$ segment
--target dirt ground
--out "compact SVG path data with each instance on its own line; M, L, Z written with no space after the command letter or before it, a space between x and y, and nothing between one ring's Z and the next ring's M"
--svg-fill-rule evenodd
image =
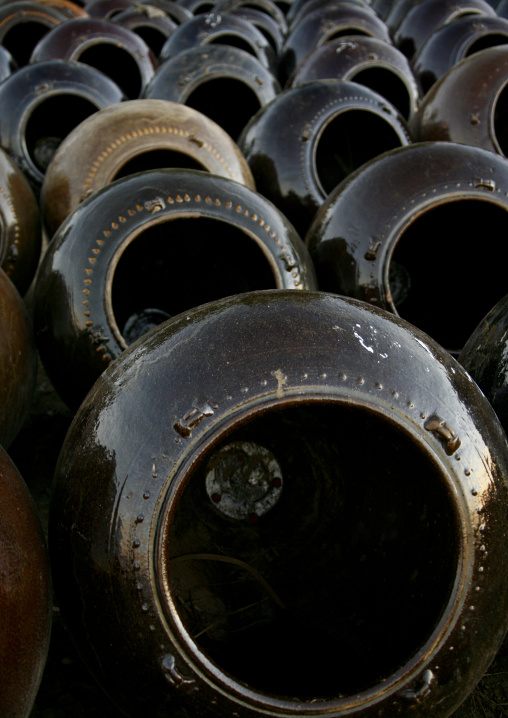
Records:
M98 718L104 716L119 718L122 714L115 707L90 675L81 660L66 630L56 606L53 615L53 629L49 654L41 686L30 718ZM72 418L71 414L56 394L40 365L36 391L30 415L20 433L10 448L9 452L23 476L35 500L46 535L52 478L59 452ZM501 718L508 715L508 638L487 673L473 693L455 713L453 718Z

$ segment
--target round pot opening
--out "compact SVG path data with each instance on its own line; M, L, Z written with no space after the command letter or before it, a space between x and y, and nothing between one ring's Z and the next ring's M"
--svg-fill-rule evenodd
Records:
M495 102L493 116L493 126L494 140L500 153L508 158L508 83L506 83L500 91Z
M89 100L79 95L72 93L63 92L51 95L41 101L32 111L27 121L24 140L27 152L34 167L44 175L49 164L56 150L63 140L77 125L97 111L97 107Z
M129 99L138 99L142 93L143 85L140 70L138 64L130 52L119 45L106 41L93 43L85 47L73 58L100 71L114 81Z
M126 177L136 173L165 168L190 169L205 171L206 168L188 154L174 150L164 149L156 149L139 153L127 161L122 165L111 179L111 181Z
M54 19L50 25L35 21L18 22L14 24L5 33L1 41L2 46L9 51L16 62L19 68L29 64L32 53L39 41L57 24Z
M131 31L135 32L152 51L155 57L159 57L162 49L169 36L169 35L151 25L140 24L135 26L130 27Z
M193 307L228 296L260 289L273 289L281 286L275 265L249 233L227 222L208 217L180 217L149 226L122 248L111 279L108 283L111 287L111 310L123 342L128 345L158 324Z
M320 703L354 696L381 683L408 664L432 637L447 612L457 579L461 549L458 512L438 466L412 436L381 415L366 408L338 402L292 403L281 409L265 410L234 429L207 453L192 472L166 520L156 561L166 581L162 601L183 627L185 641L198 661L201 655L242 685L283 700L312 701L317 713Z
M464 199L445 202L429 208L408 224L398 239L389 262L387 285L393 311L424 331L451 353L458 354L473 331L487 313L508 292L504 269L504 257L508 258L508 246L502 240L508 229L508 212L505 208L488 201L476 199Z
M508 34L491 32L482 36L470 44L465 53L463 58L468 57L485 49L498 46L503 45L508 43Z
M223 129L236 141L244 127L250 119L260 108L261 104L256 94L245 82L231 78L212 78L200 83L188 96L185 100L186 105L200 112L218 124Z
M339 113L326 123L319 136L314 150L316 179L325 197L344 179L353 171L371 159L389 150L402 146L401 139L393 128L382 116L368 110L361 110L352 109Z
M350 79L371 89L379 94L391 103L407 121L411 113L411 101L407 86L397 73L388 68L380 66L372 66L361 70L355 74Z

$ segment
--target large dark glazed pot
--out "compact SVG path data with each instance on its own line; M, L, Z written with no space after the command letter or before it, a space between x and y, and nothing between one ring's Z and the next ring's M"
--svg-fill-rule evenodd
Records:
M27 179L20 169L3 150L0 150L0 266L23 296L26 293L35 274L40 257L42 241L39 205Z
M196 305L252 289L288 288L315 289L314 269L302 240L284 216L260 194L237 182L200 170L150 170L113 182L84 201L60 227L46 253L37 278L34 317L38 348L51 380L66 403L75 408L108 364L149 328Z
M0 445L7 449L18 433L28 414L34 391L36 375L36 350L30 320L21 296L3 270L0 267Z
M32 497L19 472L5 451L0 445L0 488L1 494L0 531L0 611L2 618L0 625L0 669L1 673L0 714L5 718L27 718L30 714L41 681L49 646L52 614L52 597L49 564L41 525Z
M164 167L195 168L228 178L254 188L254 181L249 167L238 147L222 128L197 110L173 102L146 99L128 101L111 106L93 114L68 135L56 152L44 178L41 194L41 206L46 227L51 237L65 218L87 197L116 179L138 172Z
M505 159L481 149L452 143L419 143L384 154L364 165L338 186L323 205L305 239L315 265L320 288L360 299L400 315L425 331L450 351L458 353L482 317L508 290L504 265L508 258L508 246L503 238L508 230L508 164ZM482 252L472 253L465 249L476 242L482 237ZM474 277L477 292L464 291L468 277Z
M508 103L508 45L486 49L466 58L453 67L428 91L421 104L420 111L413 119L410 126L416 141L449 141L479 147L504 156L508 156L508 134L507 129Z
M238 47L212 44L190 48L163 62L154 75L144 93L144 98L158 98L187 105L201 112L219 124L232 138L236 140L253 115L275 98L281 91L281 86L272 73L254 56ZM231 104L231 98L235 98L234 109Z
M53 60L23 67L0 84L0 107L5 108L0 123L0 144L25 174L34 188L40 188L47 168L59 144L79 123L96 111L125 100L121 90L114 82L96 69L81 63L58 60Z
M317 80L284 91L255 115L247 125L239 138L238 143L252 170L257 188L280 208L303 236L315 214L328 195L347 175L370 159L387 150L409 144L411 140L405 120L393 106L376 92L358 83L338 80Z
M508 577L505 558L508 455L506 437L488 402L458 363L422 333L397 318L356 301L319 293L272 291L239 295L191 310L150 333L107 369L79 409L64 444L57 465L50 521L50 545L59 604L82 655L107 692L129 714L202 716L372 718L395 716L448 717L478 681L503 638L508 618Z

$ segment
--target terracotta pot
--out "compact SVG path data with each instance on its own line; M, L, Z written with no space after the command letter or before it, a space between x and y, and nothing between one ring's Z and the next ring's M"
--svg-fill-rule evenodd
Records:
M408 58L412 58L420 49L428 38L438 29L465 16L489 15L495 17L496 13L492 6L485 0L426 0L426 2L415 5L405 15L394 34L394 42ZM482 21L482 17L476 19Z
M508 453L505 435L488 402L458 363L422 333L394 317L356 301L319 293L275 291L239 295L197 308L165 324L129 350L105 371L79 410L67 436L56 469L50 529L54 576L62 612L84 659L109 694L131 716L140 711L157 718L182 711L184 715L363 718L399 715L449 717L483 674L503 639L508 617L508 577L505 560Z
M28 414L34 391L37 367L35 345L28 313L18 292L3 270L0 268L0 444L7 450L18 433Z
M365 35L378 38L390 44L391 39L386 25L369 9L349 2L339 3L315 10L304 16L300 22L290 31L285 41L279 66L279 78L282 84L286 83L293 73L297 70L304 59L312 50L341 35Z
M23 296L26 293L35 275L40 256L42 240L39 207L38 202L25 176L19 168L4 151L0 150L0 266Z
M162 99L187 105L201 112L221 126L236 141L242 131L254 114L276 97L281 90L280 84L270 71L259 62L256 57L239 48L231 46L210 44L191 48L165 61L158 69L145 91L144 97ZM235 98L235 106L233 112L230 105L231 96Z
M386 153L361 167L336 188L323 205L306 237L321 289L355 297L402 316L426 332L451 352L458 353L482 317L508 291L504 270L504 257L508 258L508 246L502 239L508 228L508 165L505 159L481 149L452 143L418 143ZM473 294L464 291L466 277L474 277L478 288ZM473 253L464 249L482 237L482 253Z
M56 59L79 62L93 67L102 72L116 83L130 100L141 97L147 84L153 75L158 63L150 49L139 35L125 27L107 20L89 17L66 21L45 36L34 48L31 58L32 63L45 62Z
M0 489L2 496L2 509L0 519L0 608L2 619L0 630L0 667L2 678L2 689L0 693L0 714L6 718L27 718L30 714L41 681L49 646L51 628L52 600L49 565L40 521L32 498L20 474L4 449L0 445Z
M407 58L395 46L377 38L357 35L351 35L332 40L310 52L300 64L290 81L290 86L296 86L319 79L334 79L356 82L366 86L378 93L386 99L408 120L417 112L422 95L421 87Z
M11 157L24 173L35 188L40 188L48 165L56 149L64 137L85 118L98 110L126 99L114 82L97 70L82 63L54 60L26 66L0 83L0 104L5 109L0 126L0 145Z
M486 49L463 60L451 69L428 91L421 104L420 111L410 123L411 131L417 141L449 141L479 147L504 156L508 156L508 135L506 129L508 99L508 45L503 45Z
M41 191L41 205L46 227L51 238L66 217L85 199L114 180L137 172L164 167L196 168L237 181L254 189L254 181L248 164L231 137L214 122L196 110L173 102L146 99L122 102L95 113L71 132L59 147L47 171Z
M371 158L389 149L409 144L411 140L405 121L390 103L375 92L357 83L335 80L319 80L283 91L270 103L256 114L244 129L238 143L250 166L258 189L284 212L300 234L304 235L316 212L336 185L355 169Z
M37 280L34 305L34 320L39 351L51 381L65 402L75 409L107 365L148 329L170 317L211 300L253 289L287 288L296 289L315 289L314 270L303 242L283 215L260 194L234 181L199 170L151 170L115 181L83 202L60 227L45 255Z
M436 82L461 61L488 48L508 44L508 20L503 18L484 16L480 18L474 15L460 18L454 22L439 29L434 32L413 59L413 64L415 72L419 78L425 93L429 91Z

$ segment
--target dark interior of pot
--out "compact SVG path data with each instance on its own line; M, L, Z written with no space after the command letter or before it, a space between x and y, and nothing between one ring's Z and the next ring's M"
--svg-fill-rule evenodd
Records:
M495 105L493 117L495 138L498 144L500 152L506 157L508 157L508 81L498 95Z
M14 24L6 31L1 40L1 44L9 51L15 60L18 67L23 67L29 63L32 52L37 44L49 31L53 27L43 23L34 21L28 22L18 22Z
M114 176L111 181L126 177L139 172L144 172L156 169L168 168L191 169L205 171L207 168L186 153L167 149L155 149L140 153L133 157L122 165Z
M97 111L97 106L87 99L74 93L67 93L63 92L56 95L49 96L37 105L32 112L27 122L25 133L25 141L28 153L35 167L44 174L56 150L62 141L78 124Z
M143 24L139 24L128 28L137 34L153 52L155 57L159 57L161 51L169 36L169 35L164 32L153 25Z
M353 695L378 684L408 663L428 641L446 611L456 578L459 552L457 518L445 483L438 469L416 442L398 427L370 411L343 403L285 407L262 414L235 430L207 455L191 476L177 501L161 555L167 568L171 599L190 639L219 668L251 688L288 699L325 701Z
M135 99L140 97L143 88L141 74L138 64L131 53L120 45L109 42L98 42L84 48L75 59L89 65L102 72L113 80L129 99Z
M463 57L468 57L485 49L506 44L508 43L508 34L491 32L493 33L487 33L471 43Z
M351 79L373 90L389 101L402 115L406 120L410 117L411 103L408 89L403 81L397 73L386 67L380 65L368 67L356 73Z
M472 199L446 202L430 208L409 224L398 240L391 257L389 283L394 305L399 315L424 331L454 355L458 354L480 321L507 292L507 287L504 268L508 252L508 245L499 239L508 231L508 211L492 202Z
M315 150L315 167L318 183L326 196L348 175L363 164L386 151L400 147L402 142L394 128L381 116L368 110L358 109L352 109L337 114L324 127L318 139Z
M165 320L191 308L220 298L258 289L273 289L277 286L273 269L263 251L251 236L228 222L206 217L174 219L148 227L124 248L115 270L111 292L112 309L118 328L128 345L144 333Z
M244 127L250 119L260 108L261 104L255 92L244 82L234 78L220 77L212 78L201 82L185 99L185 105L197 110L215 122L221 127L236 141Z

